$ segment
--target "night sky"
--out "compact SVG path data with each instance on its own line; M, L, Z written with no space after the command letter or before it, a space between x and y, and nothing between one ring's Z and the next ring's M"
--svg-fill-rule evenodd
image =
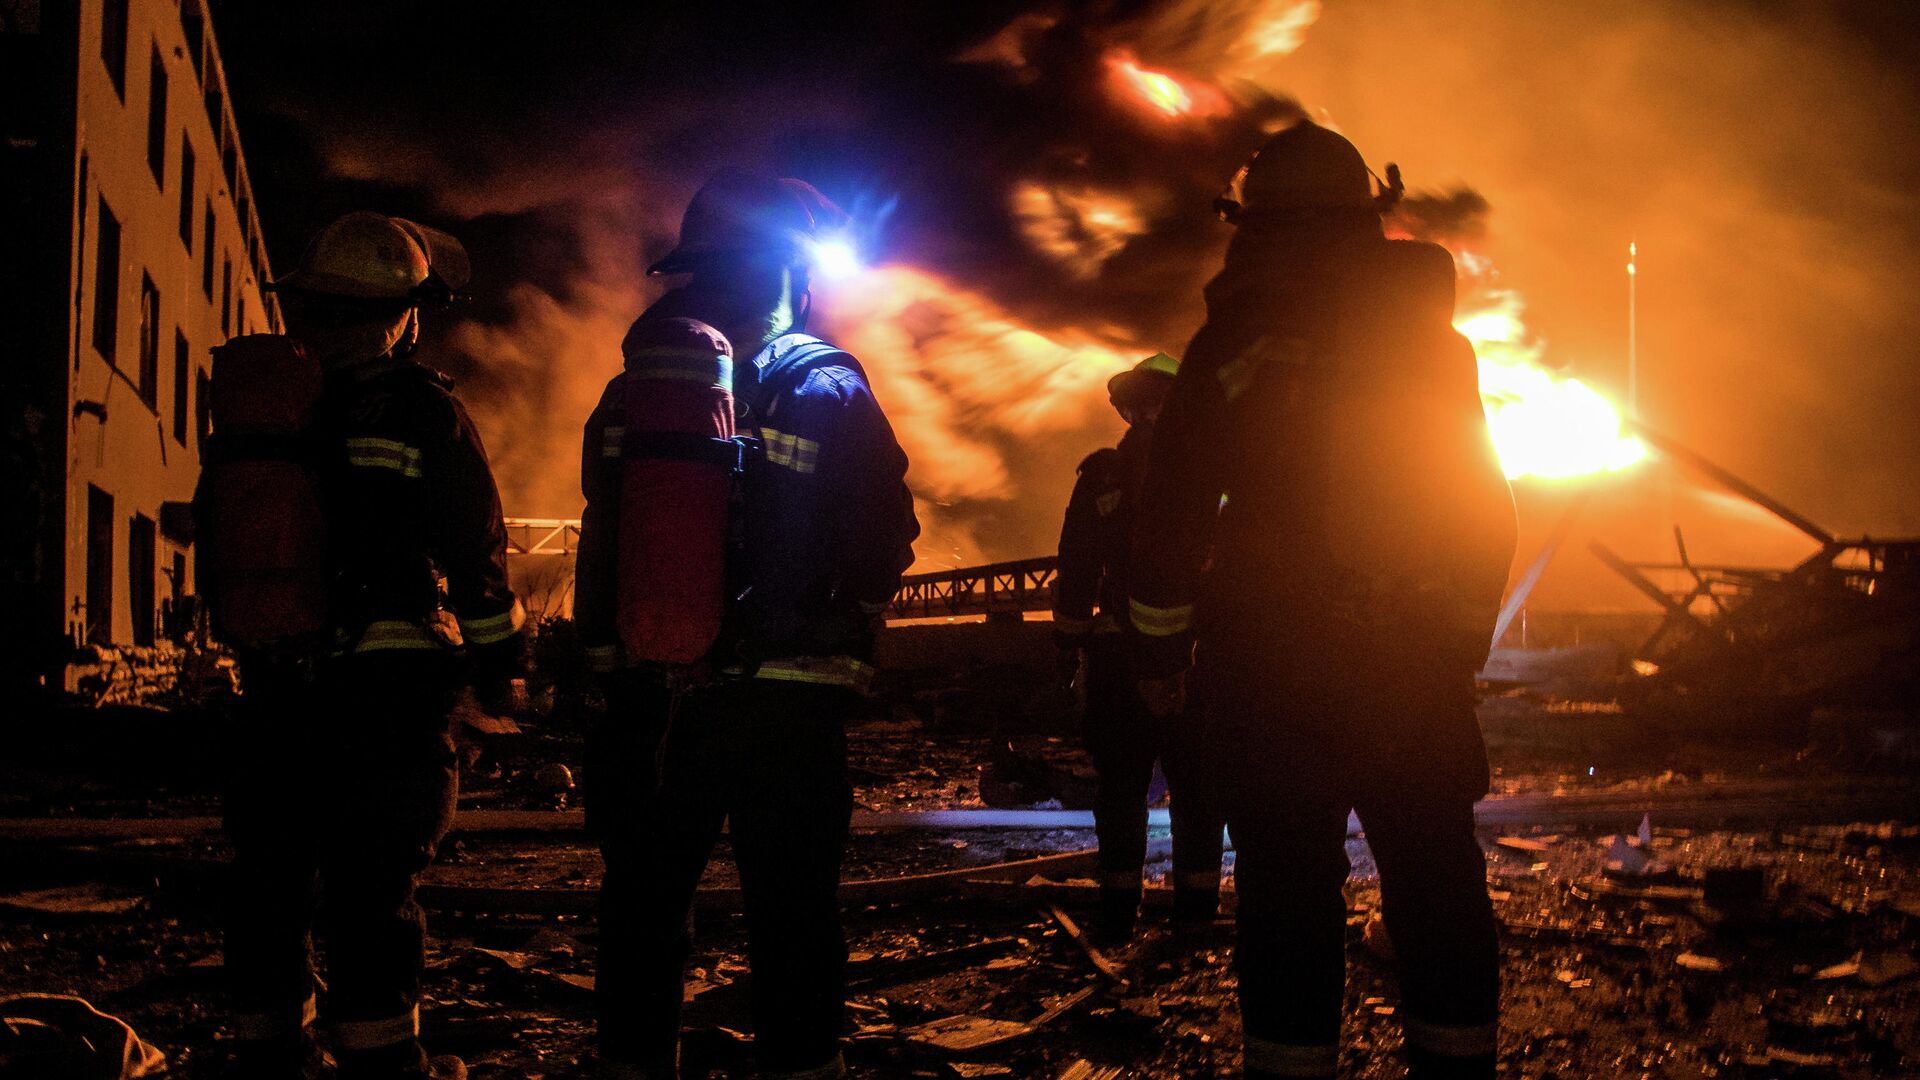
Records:
M1523 306L1546 362L1619 399L1624 378L1626 241L1641 243L1641 407L1648 420L1841 532L1920 533L1920 373L1920 148L1920 11L1894 3L1584 5L1328 1L1298 28L1298 48L1261 50L1262 32L1300 7L1294 0L1149 5L875 4L862 10L801 5L524 5L512 19L462 5L403 3L216 3L213 16L273 264L284 272L314 229L345 209L368 207L421 218L466 240L476 268L471 300L430 330L425 357L460 377L496 460L511 514L573 515L579 424L618 362L618 334L659 287L640 271L669 246L685 198L714 167L748 163L807 179L854 212L872 260L909 268L822 298L826 328L861 353L915 460L914 484L932 518L923 565L1048 552L1075 460L1118 433L1100 387L1110 366L1161 348L1178 353L1200 320L1199 293L1228 235L1209 208L1223 181L1293 102L1346 132L1377 167L1397 160L1415 192L1477 191L1491 207L1472 242ZM1160 116L1116 89L1111 60L1121 54L1221 98L1210 115ZM1668 527L1676 499L1663 487L1625 547ZM1555 493L1519 482L1523 520L1533 491L1546 506Z

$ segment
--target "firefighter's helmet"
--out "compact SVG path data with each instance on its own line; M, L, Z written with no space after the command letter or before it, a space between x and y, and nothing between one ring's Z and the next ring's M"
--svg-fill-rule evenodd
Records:
M688 273L721 258L765 257L796 265L809 262L811 245L826 234L845 225L848 215L805 181L746 170L732 169L716 174L695 193L684 214L675 248L648 270L653 275Z
M368 211L354 211L325 226L309 244L294 271L271 284L273 290L366 301L394 301L409 304L444 302L469 280L470 269L464 248L448 234L413 222Z
M1108 383L1110 399L1116 408L1126 408L1148 403L1165 394L1179 368L1180 361L1161 351L1141 361L1134 366L1113 376Z
M1371 172L1360 153L1346 137L1305 119L1273 135L1234 177L1215 205L1223 218L1236 224L1245 216L1279 212L1354 209L1389 210L1402 191L1397 166L1388 165L1388 178L1376 193Z

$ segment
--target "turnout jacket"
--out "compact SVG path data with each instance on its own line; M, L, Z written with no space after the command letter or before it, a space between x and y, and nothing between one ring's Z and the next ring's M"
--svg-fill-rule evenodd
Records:
M461 643L473 652L508 651L525 623L525 611L509 586L506 559L507 540L497 488L478 432L445 376L416 362L388 362L329 375L317 426L322 455L321 490L327 516L336 638L341 651L434 650Z
M1119 632L1130 627L1127 584L1133 519L1152 435L1151 426L1134 426L1127 431L1116 448L1098 450L1082 462L1064 517L1059 544L1053 611L1056 635L1064 645L1080 645L1089 634Z
M1208 320L1193 339L1159 420L1136 520L1130 610L1142 663L1151 674L1172 674L1190 663L1193 634L1224 639L1279 620L1324 627L1332 620L1367 641L1376 633L1412 635L1461 664L1476 666L1485 658L1515 543L1512 500L1486 426L1472 346L1451 327L1455 277L1450 254L1433 244L1386 240L1370 211L1350 219L1243 226L1229 249L1225 268L1207 287Z
M824 683L864 689L871 676L872 622L885 610L913 558L912 545L920 530L905 479L908 461L857 360L807 334L779 336L735 372L736 430L759 441L759 452L747 456L729 591L735 598L713 660L724 669L765 679ZM591 666L604 671L623 666L614 620L618 563L618 484L621 450L608 429L624 428L625 372L611 380L585 427L581 482L586 501L576 571L576 618Z

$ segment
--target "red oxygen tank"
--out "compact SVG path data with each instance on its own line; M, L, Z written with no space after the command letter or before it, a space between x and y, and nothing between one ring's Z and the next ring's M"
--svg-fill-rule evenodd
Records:
M705 656L719 634L726 605L726 553L729 504L736 458L731 346L719 331L696 320L678 318L637 321L625 339L625 424L621 439L616 622L628 661L690 665Z
M214 637L231 645L259 648L311 639L325 627L328 612L325 555L325 524L309 439L324 386L320 363L288 336L260 334L240 337L214 349L209 405L212 427L196 501L200 503L202 535L196 538L199 585L208 598Z

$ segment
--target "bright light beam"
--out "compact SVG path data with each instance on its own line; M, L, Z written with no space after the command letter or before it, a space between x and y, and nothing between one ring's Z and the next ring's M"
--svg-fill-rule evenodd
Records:
M812 242L810 254L812 267L821 277L830 280L842 280L860 273L864 267L852 242L843 237L830 237Z

